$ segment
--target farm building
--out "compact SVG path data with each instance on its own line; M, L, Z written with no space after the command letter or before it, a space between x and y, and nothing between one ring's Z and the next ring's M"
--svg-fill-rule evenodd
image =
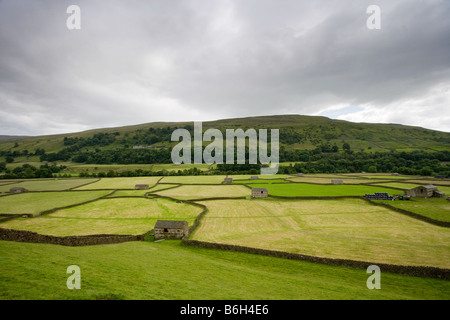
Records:
M257 180L258 178L258 176L252 176L251 175L250 180Z
M233 178L226 177L222 183L225 184L231 184L233 182Z
M182 239L186 235L188 235L189 229L187 221L172 221L158 220L154 227L154 240L167 239Z
M10 193L14 193L15 194L20 193L27 192L29 191L25 188L21 187L14 187L10 188Z
M332 178L331 183L335 185L344 184L343 180L341 179L333 179Z
M303 175L303 173L297 173L298 178L299 177L302 177Z
M136 184L135 186L135 190L144 190L149 189L149 185L147 184Z
M399 176L399 173L395 172L390 175L394 176Z
M423 185L425 186L421 186L408 190L407 189L404 193L405 196L418 197L423 197L427 198L432 197L441 197L445 196L442 192L438 191L438 187L431 185Z
M252 198L261 198L268 197L268 189L266 188L252 188Z

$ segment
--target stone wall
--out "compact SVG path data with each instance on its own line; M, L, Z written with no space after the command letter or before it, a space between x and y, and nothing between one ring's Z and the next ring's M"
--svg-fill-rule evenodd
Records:
M88 245L109 244L133 241L143 241L145 236L152 231L139 235L118 235L104 234L80 236L66 236L60 237L58 236L44 235L29 231L0 228L0 240L20 242L40 243L53 244L68 246L83 246Z

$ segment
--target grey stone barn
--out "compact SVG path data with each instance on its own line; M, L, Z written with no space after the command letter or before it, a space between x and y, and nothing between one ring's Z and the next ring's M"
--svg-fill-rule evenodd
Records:
M231 184L233 182L233 178L227 177L226 177L222 183L225 184Z
M333 179L332 178L331 183L335 185L344 184L343 180L341 179Z
M136 184L135 186L135 190L144 190L149 189L149 185L147 184Z
M251 175L250 180L257 180L260 178L257 176L252 176Z
M435 194L438 192L438 188L436 186L430 185L423 185L425 186L421 186L408 190L407 189L404 193L405 196L416 197L423 197L427 198L436 196L441 197L441 195L439 194Z
M29 191L25 188L21 187L13 187L11 188L10 189L10 193L16 194L19 193L27 192Z
M252 188L252 198L261 198L268 197L268 189L266 188Z
M154 227L154 240L169 239L182 239L186 235L188 235L189 231L188 221L172 221L158 220Z

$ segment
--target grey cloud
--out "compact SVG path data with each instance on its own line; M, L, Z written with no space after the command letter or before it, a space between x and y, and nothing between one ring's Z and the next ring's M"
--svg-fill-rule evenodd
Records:
M104 2L76 1L81 8L82 30L70 31L65 27L66 9L72 1L16 1L0 1L0 134L42 134L155 121L186 121L281 113L317 114L337 105L354 105L391 109L406 99L423 99L438 86L450 86L450 3L444 0L428 1L409 0L389 1L278 1L272 0L112 1ZM374 2L382 8L382 30L372 31L366 28L366 7ZM442 107L432 108L426 125L433 127L433 117L441 119ZM403 117L404 124L420 125L417 118ZM440 123L433 128L445 130ZM389 112L390 117L400 118ZM390 121L387 117L378 121Z

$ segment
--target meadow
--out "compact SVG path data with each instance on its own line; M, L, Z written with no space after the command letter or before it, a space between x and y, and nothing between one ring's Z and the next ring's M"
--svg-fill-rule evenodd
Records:
M192 237L195 240L245 246L332 258L341 258L382 263L413 265L423 265L450 268L450 232L448 228L438 227L406 216L385 208L371 205L360 199L315 200L253 199L251 200L214 200L200 202L208 207L208 212Z
M360 185L321 185L301 183L277 184L256 184L252 184L252 188L267 188L270 195L276 196L293 197L303 197L326 196L362 196L367 193L383 192L387 192L390 194L395 194L402 193L401 191L384 187Z
M313 299L328 300L382 300L441 299L446 300L450 298L450 281L420 278L388 273L382 273L382 290L368 290L366 286L367 275L366 270L329 266L306 262L216 250L202 249L180 245L180 241L173 240L160 242L133 242L118 244L77 247L71 247L43 244L20 243L0 241L0 299L67 299L112 300L116 299L181 300L308 300ZM66 286L68 275L66 271L69 265L79 265L81 273L81 290L69 290Z
M155 224L158 219L180 220L188 221L191 226L195 219L200 214L201 209L194 206L165 199L125 198L114 198L110 199L104 199L78 206L59 210L53 213L31 219L27 218L18 218L1 223L0 226L4 228L26 230L48 235L61 236L100 234L142 234L153 229Z

